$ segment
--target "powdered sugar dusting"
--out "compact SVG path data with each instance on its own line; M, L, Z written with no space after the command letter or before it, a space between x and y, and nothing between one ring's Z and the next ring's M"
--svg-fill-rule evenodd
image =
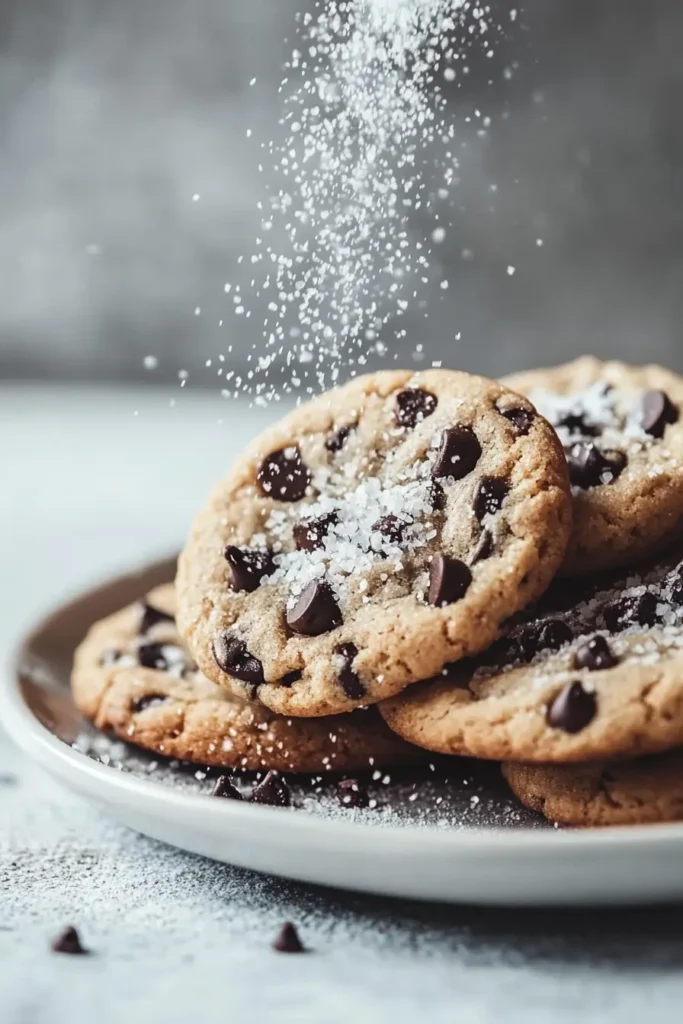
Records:
M457 82L468 73L466 53L477 40L490 57L493 34L499 31L487 6L468 0L325 0L299 18L298 37L280 90L284 94L283 138L267 144L261 168L274 173L276 181L267 204L261 202L262 224L255 251L238 262L248 262L253 275L247 287L231 281L224 286L236 315L249 317L254 299L268 303L260 343L249 358L251 367L243 377L221 367L226 395L249 391L259 403L279 399L283 393L329 388L351 364L365 365L368 353L387 355L388 347L380 335L392 320L395 337L406 334L400 323L406 311L427 306L419 293L440 274L432 252L445 238L440 212L457 182L459 166L454 124L447 115L442 82ZM432 222L417 236L409 219L415 214ZM484 126L480 133L486 137L490 120L475 111ZM279 387L268 378L281 376ZM440 280L442 294L449 282Z
M625 392L610 385L604 381L597 381L582 391L564 395L540 388L531 391L528 396L538 410L554 427L564 447L569 448L578 440L587 436L602 450L630 446L643 447L654 440L643 430L640 420L639 392Z
M328 491L304 509L306 520L335 513L336 519L329 527L320 547L313 551L292 551L275 555L276 570L263 584L289 583L292 601L309 582L324 576L343 601L353 577L362 590L364 581L361 576L381 560L387 573L401 573L403 556L423 547L438 534L433 523L433 504L431 498L431 473L433 457L419 461L402 473L400 482L388 483L377 477L368 477L350 490L347 475L340 475L337 480L325 470L319 473L316 484ZM276 509L271 512L265 525L274 541L274 551L283 545L291 529L292 511ZM377 528L376 523L387 515L395 517L403 526L400 542L390 539Z

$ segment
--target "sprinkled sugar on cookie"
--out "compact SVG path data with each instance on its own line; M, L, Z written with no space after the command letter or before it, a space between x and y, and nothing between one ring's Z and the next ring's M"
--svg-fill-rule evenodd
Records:
M456 659L482 649L496 637L504 620L545 589L561 560L570 529L571 502L565 460L556 435L528 402L492 381L453 371L431 371L421 374L400 371L370 374L303 406L258 438L214 493L206 509L197 518L178 568L179 625L204 674L241 696L288 715L327 715L383 699Z
M439 752L534 762L586 761L653 752L683 744L683 566L680 548L653 568L624 573L609 580L581 584L555 583L535 608L517 617L493 646L477 658L452 666L442 676L380 706L386 721L402 737Z
M584 357L554 369L530 371L505 378L505 384L529 397L539 412L554 425L566 453L575 506L575 528L562 572L566 575L576 575L631 563L638 558L658 551L683 527L683 421L680 412L683 402L683 381L678 375L656 366L632 367L616 362L602 362L592 357Z

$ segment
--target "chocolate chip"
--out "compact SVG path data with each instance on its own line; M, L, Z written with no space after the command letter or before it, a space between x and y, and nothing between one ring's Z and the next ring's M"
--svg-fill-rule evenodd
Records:
M494 549L494 540L492 534L487 529L483 529L477 545L470 558L470 567L490 557Z
M349 435L354 428L352 425L345 425L340 427L336 430L329 434L325 442L325 448L332 453L336 453L344 447Z
M446 505L446 495L441 485L434 480L429 482L427 498L429 504L434 511L442 511Z
M621 474L625 468L628 462L626 454L620 450L614 449L607 449L603 451L603 456L607 464L606 468L603 474L602 482L605 484L613 483Z
M452 427L444 430L439 450L432 471L432 476L441 478L445 477L457 480L463 478L474 469L482 453L481 446L474 431L468 427Z
M229 565L231 577L230 582L231 589L237 592L253 592L258 588L264 576L269 576L275 569L272 552L265 550L242 548L229 544L225 549L224 556Z
M535 418L535 413L531 410L520 407L512 407L514 408L502 409L497 410L513 424L521 435L527 435Z
M572 631L565 621L558 619L549 619L533 625L524 630L520 637L521 646L527 659L532 660L539 652L557 650L573 639Z
M369 802L369 797L367 789L359 783L357 779L348 778L340 781L337 786L337 794L340 802L344 807L355 808L364 808L368 806Z
M668 588L669 600L674 604L679 605L683 604L683 572L680 566L678 567L667 576L666 585Z
M664 391L652 389L644 393L641 400L640 421L642 429L650 435L656 438L662 438L667 425L677 422L679 415L679 410Z
M570 480L573 485L585 489L604 484L612 483L621 474L627 463L626 456L621 451L611 450L602 452L591 442L579 442L571 447L567 457Z
M69 926L62 931L51 943L52 950L57 953L73 955L88 955L90 951L82 946L79 934L73 926Z
M165 695L157 694L149 694L138 699L133 702L131 708L132 713L136 714L160 705L166 703L169 698Z
M528 660L527 655L519 639L513 636L503 636L497 640L484 652L477 659L480 664L490 667L494 667L502 669Z
M571 433L577 433L586 436L596 436L601 432L596 425L588 423L584 413L567 412L560 415L555 422L556 426L563 427Z
M305 953L306 951L293 924L287 921L282 927L280 932L272 944L272 948L276 951L283 953Z
M586 669L590 671L596 671L610 668L618 664L619 659L613 653L606 639L602 635L598 634L579 645L573 657L573 667L577 669Z
M578 733L588 725L594 718L597 712L597 703L595 694L585 689L580 680L566 684L546 709L546 719L550 727L560 729L571 734Z
M165 651L170 645L157 642L152 642L140 645L137 649L137 657L139 665L145 668L161 670L167 670L169 666Z
M430 566L430 582L427 600L430 605L442 607L460 600L466 592L472 580L472 574L464 562L439 552L433 556Z
M242 795L234 785L230 777L226 775L222 775L216 781L211 793L212 796L217 797L241 801L243 800Z
M303 674L301 670L293 670L279 679L276 684L285 687L291 687L293 684L301 679Z
M213 640L213 652L215 660L221 670L242 681L258 686L264 682L263 666L261 662L249 652L245 643L241 640L226 633L220 633Z
M269 454L263 461L257 474L257 480L262 493L279 501L292 502L301 500L305 495L311 479L310 472L303 462L299 448L295 444L285 448L277 450Z
M166 622L174 623L174 616L146 602L142 602L140 606L140 613L139 633L144 634L159 623Z
M480 481L475 490L472 507L476 517L481 522L487 514L495 514L500 510L504 501L510 490L510 485L505 479L485 476Z
M397 423L402 427L413 428L420 422L431 415L436 409L438 402L437 397L432 393L420 388L402 390L396 397L395 414Z
M332 526L336 525L339 521L338 513L334 511L314 518L303 519L293 526L293 538L297 550L313 551L324 546L324 539Z
M657 608L658 600L654 593L647 591L640 595L624 597L605 606L603 610L603 618L608 629L612 632L620 632L634 625L653 626L657 620Z
M253 788L250 799L253 802L265 805L287 807L291 805L291 796L290 789L285 779L276 772L271 770L267 774L263 780Z
M352 669L353 662L358 653L358 649L353 643L345 642L335 648L334 652L343 662L338 672L338 679L347 697L353 700L361 700L366 694L366 690L357 673Z
M342 616L333 591L329 584L323 580L314 580L306 586L293 607L286 612L286 621L289 628L295 633L306 636L317 636L335 629L342 624Z
M379 532L390 544L400 544L403 539L407 523L391 513L380 518L373 524L372 528L373 532Z

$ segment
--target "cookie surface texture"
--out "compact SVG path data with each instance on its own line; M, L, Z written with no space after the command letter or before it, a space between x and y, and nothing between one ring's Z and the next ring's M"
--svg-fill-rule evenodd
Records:
M567 456L574 499L574 531L561 572L566 575L579 575L610 567L628 565L663 548L683 527L683 377L655 365L634 367L618 362L602 362L592 357L583 357L552 369L531 371L506 377L503 382L531 399L540 413L555 426Z
M312 720L282 718L261 707L248 705L202 676L179 638L174 622L175 598L172 585L157 588L142 602L126 608L94 625L77 651L72 678L72 692L78 708L101 729L110 730L124 740L164 756L197 762L203 765L254 770L273 769L285 772L310 772L368 770L371 765L398 765L422 760L422 753L402 742L389 731L374 708L349 715Z
M683 820L683 750L673 751L630 760L576 765L542 765L507 763L502 766L503 774L514 793L525 806L542 814L550 821L574 827L594 827L675 822Z
M376 702L441 669L444 664L486 647L499 633L501 622L545 589L563 558L571 526L571 503L565 459L555 433L524 399L486 379L452 371L435 370L419 374L401 371L370 374L309 402L257 438L219 486L195 522L180 560L177 581L179 627L203 673L236 694L287 715L324 716Z
M488 651L466 664L454 665L448 675L414 687L379 708L388 724L403 738L434 751L496 759L536 762L596 761L606 758L635 756L683 745L683 566L680 549L650 569L613 575L600 583L557 580L535 609L520 617Z

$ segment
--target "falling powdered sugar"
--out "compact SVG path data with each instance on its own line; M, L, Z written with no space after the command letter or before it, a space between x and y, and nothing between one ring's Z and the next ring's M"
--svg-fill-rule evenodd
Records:
M389 321L402 317L411 303L418 303L418 288L429 281L431 244L414 236L408 220L415 211L440 219L434 205L448 195L458 172L458 159L453 151L454 127L446 115L441 80L453 81L466 48L477 38L490 50L488 9L466 0L327 0L300 18L298 39L281 90L286 96L282 122L284 138L267 146L276 181L251 260L254 276L248 285L252 300L268 304L259 351L247 357L253 367L240 377L226 373L225 397L247 390L260 403L303 388L307 393L335 384L342 366L365 364L367 351L386 355L387 347L378 335ZM225 285L236 314L250 316L249 302L237 282ZM445 230L439 225L431 241L441 245ZM278 388L268 377L285 375Z

